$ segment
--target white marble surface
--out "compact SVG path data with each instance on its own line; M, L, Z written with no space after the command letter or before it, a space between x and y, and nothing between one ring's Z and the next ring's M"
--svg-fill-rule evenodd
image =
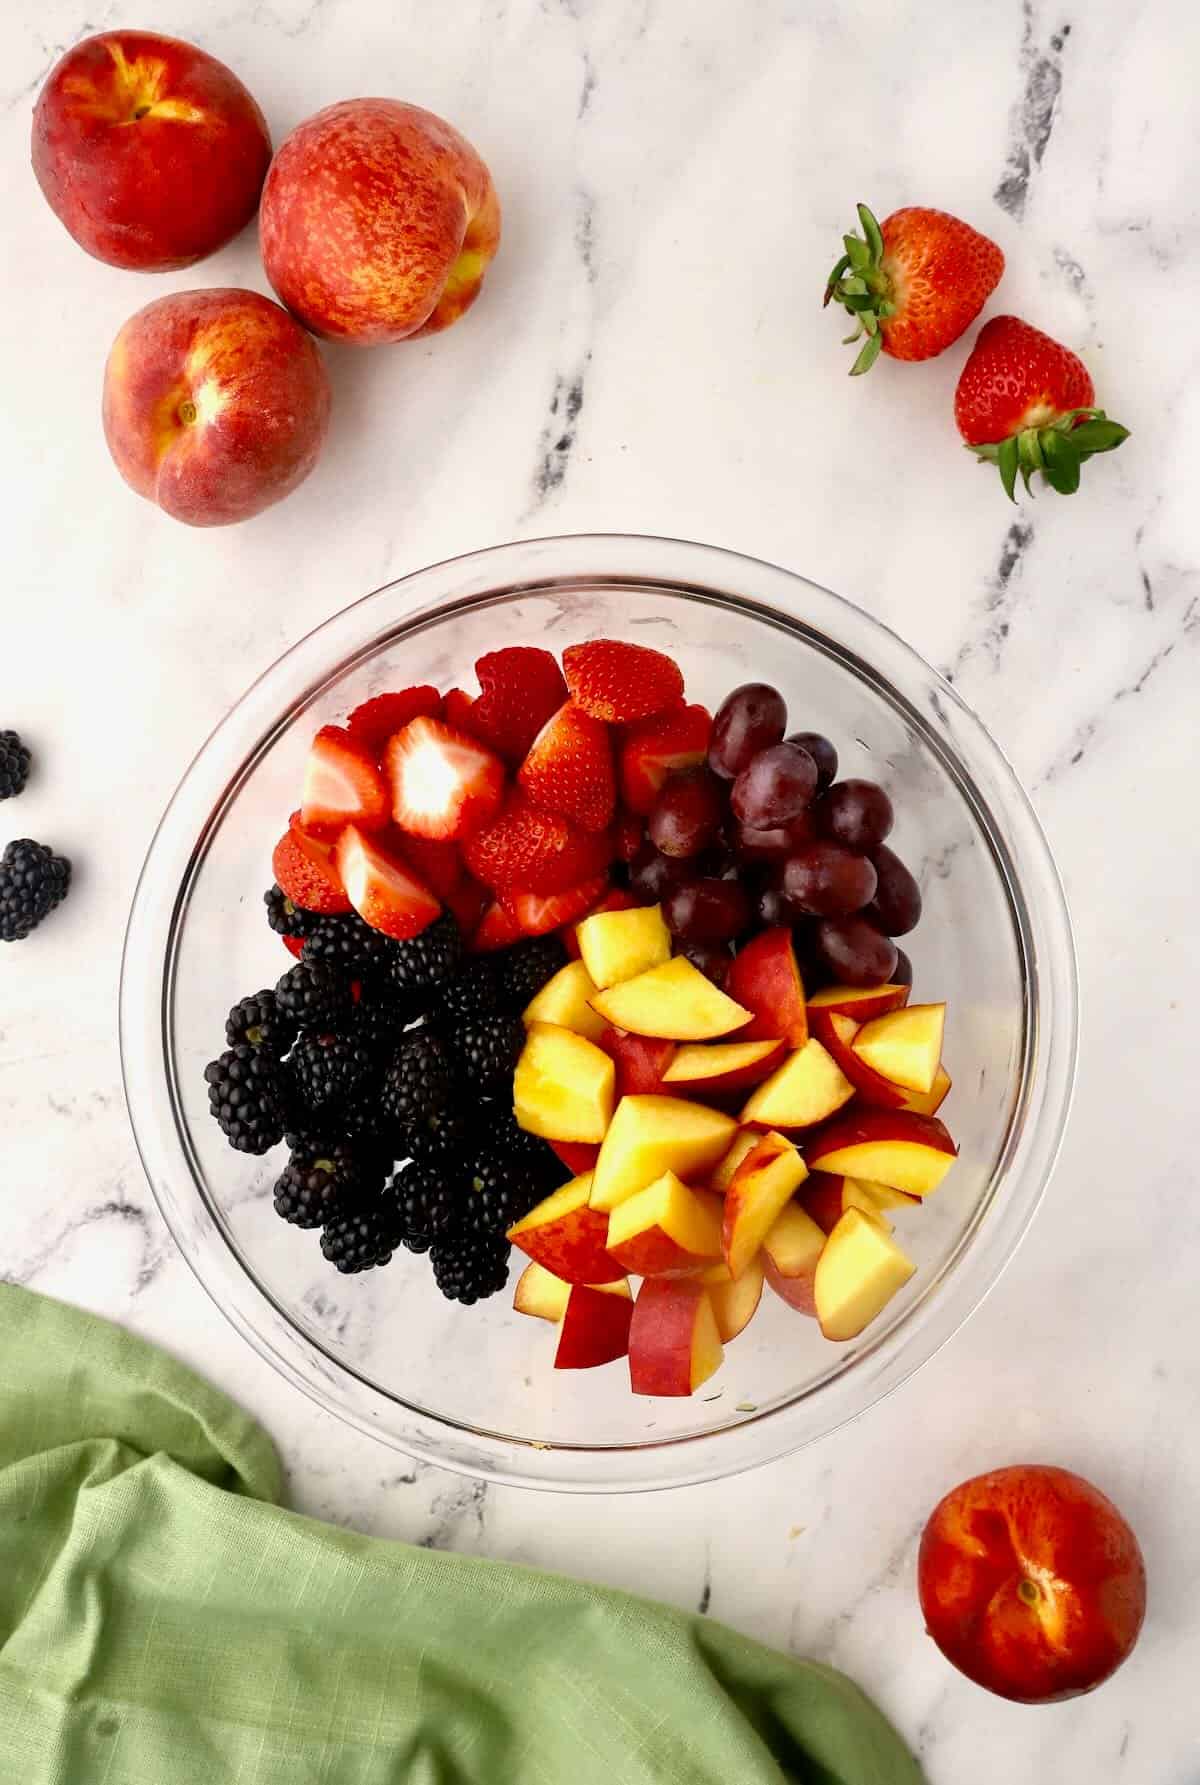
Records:
M234 64L262 101L277 138L318 105L368 90L412 98L454 119L490 161L506 206L506 242L478 309L443 339L359 356L334 351L335 421L325 461L299 496L244 528L194 534L132 497L109 466L98 423L99 370L116 326L151 295L190 284L264 283L251 236L189 274L154 282L87 261L45 209L26 166L30 105L50 61L81 32L144 19L123 7L20 0L9 9L0 101L4 580L0 715L37 746L39 775L0 829L53 841L76 859L76 891L42 932L0 959L0 1271L161 1339L241 1397L279 1439L298 1506L367 1530L552 1566L703 1608L764 1639L842 1664L878 1697L923 1756L933 1785L1112 1780L1191 1785L1200 1775L1194 1683L1200 1662L1198 1210L1194 1144L1197 824L1200 403L1193 307L1200 298L1200 157L1193 84L1200 34L1191 0L929 3L918 0L689 0L227 0L159 0L154 25L199 40ZM569 1500L482 1488L419 1468L327 1419L267 1370L216 1314L170 1243L141 1176L123 1109L116 1044L116 992L124 915L152 825L191 753L256 672L337 605L430 560L513 536L600 528L695 536L781 561L859 600L955 676L1031 787L1073 900L1085 997L1080 1089L1062 1162L1032 1236L986 1305L934 1364L856 1427L798 1457L733 1482L656 1497ZM819 288L858 196L881 208L932 201L994 233L1010 259L999 301L1085 351L1103 401L1134 430L1122 454L1089 467L1080 497L1006 508L998 485L958 449L949 404L965 345L920 369L888 364L852 384ZM1003 1705L952 1673L923 1636L912 1587L916 1536L935 1498L964 1473L1024 1457L1076 1466L1114 1494L1142 1535L1152 1608L1136 1657L1097 1697L1038 1712Z

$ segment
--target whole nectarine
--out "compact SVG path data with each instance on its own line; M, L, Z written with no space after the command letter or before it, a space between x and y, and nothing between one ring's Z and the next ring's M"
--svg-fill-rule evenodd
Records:
M1026 1703L1062 1700L1088 1691L1110 1676L1131 1652L1142 1625L1146 1602L1145 1568L1136 1536L1115 1506L1088 1481L1062 1468L1019 1464L980 1475L957 1486L936 1507L923 1532L918 1567L920 1598L928 1632L946 1657L972 1680L1001 1696Z
M265 271L281 300L305 325L320 335L358 345L386 343L447 328L473 304L500 238L500 206L487 168L471 145L445 121L416 106L379 98L351 100L329 106L297 127L282 144L270 168L262 198L260 234Z
M222 247L253 217L272 153L267 124L255 100L229 68L192 44L152 33L116 30L89 37L71 47L49 73L35 106L32 135L32 165L43 194L65 228L86 251L109 264L136 270L160 271L183 268Z
M317 345L277 304L254 292L232 289L188 291L159 299L135 314L118 333L109 356L104 378L103 423L111 455L127 484L175 518L197 527L243 521L290 493L313 469L327 430L330 402L328 379Z

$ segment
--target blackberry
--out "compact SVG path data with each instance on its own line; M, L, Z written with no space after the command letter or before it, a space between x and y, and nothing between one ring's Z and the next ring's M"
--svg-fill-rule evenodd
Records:
M490 1145L495 1150L503 1150L536 1176L543 1196L568 1181L572 1175L547 1141L520 1128L510 1103L495 1102L486 1105L485 1121Z
M503 1290L507 1286L510 1247L506 1239L485 1235L456 1235L434 1242L431 1248L431 1259L437 1287L445 1298L469 1305Z
M491 961L482 955L468 960L454 976L443 983L438 992L438 1016L448 1020L465 1021L495 1013L499 1006L496 978Z
M534 1208L545 1194L545 1187L536 1167L523 1153L487 1142L471 1158L465 1226L471 1233L500 1235Z
M424 991L440 985L454 974L462 955L462 937L453 915L447 912L410 940L393 944L390 968L393 982L406 991Z
M51 849L30 839L21 839L9 843L0 857L0 941L24 940L66 896L70 886L71 864L66 858L54 855Z
M433 1240L453 1232L462 1222L467 1192L463 1174L412 1161L392 1179L390 1193L396 1209L402 1242L411 1249L425 1250ZM410 1244L413 1239L424 1243L416 1248Z
M226 1042L231 1048L241 1042L265 1050L279 1057L286 1053L295 1038L296 1026L294 1019L278 1007L275 992L264 990L239 1001L230 1011L225 1026Z
M453 1087L452 1064L445 1045L433 1031L420 1028L404 1034L400 1039L383 1080L379 1103L385 1114L400 1127L407 1129L440 1115L449 1104Z
M527 939L495 953L492 958L496 975L501 1008L520 1012L568 960L566 949L558 937L552 934Z
M0 801L21 794L26 784L32 755L14 730L0 730Z
M267 1152L283 1138L284 1108L279 1064L271 1054L242 1042L224 1052L204 1069L211 1111L233 1149L258 1156Z
M423 1164L438 1164L447 1169L462 1160L467 1147L468 1135L467 1119L460 1109L450 1104L440 1113L423 1115L417 1122L396 1131L397 1157L412 1158Z
M302 938L309 934L314 925L320 921L318 914L306 910L296 905L278 885L273 885L264 895L268 924L273 931L282 936Z
M353 1037L303 1034L288 1059L297 1097L314 1112L347 1106L371 1076L373 1063L369 1050Z
M344 1211L382 1181L382 1168L368 1155L342 1141L327 1150L320 1147L294 1149L274 1188L274 1209L281 1218L300 1228L316 1228Z
M321 963L340 970L349 977L360 977L371 970L381 970L388 966L398 945L382 932L365 923L355 912L342 915L319 916L303 939L302 960L307 963Z
M403 1032L421 1013L408 998L385 980L372 978L363 982L359 999L355 1006L349 1031L375 1052L386 1058L391 1056Z
M277 983L274 995L278 1009L300 1029L326 1031L335 1029L350 1018L354 1003L349 984L332 966L301 961L283 975Z
M322 1255L342 1274L351 1274L386 1265L390 1260L398 1241L395 1215L384 1202L371 1206L359 1207L336 1214L322 1229L320 1244Z
M442 1031L455 1066L473 1092L485 1093L511 1081L525 1041L524 1025L517 1015L494 1015L452 1027L447 1025Z

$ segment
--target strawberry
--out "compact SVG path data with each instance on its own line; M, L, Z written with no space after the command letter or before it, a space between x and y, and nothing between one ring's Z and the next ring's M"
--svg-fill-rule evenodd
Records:
M353 823L365 830L383 828L390 815L387 789L372 752L343 728L325 725L315 736L306 765L300 818L304 828L319 838L334 838L346 823Z
M441 913L439 902L399 855L379 840L353 824L345 826L335 850L338 869L353 907L367 924L398 940L408 940L425 929Z
M567 1170L575 1176L583 1175L593 1169L600 1150L599 1145L595 1143L552 1141L549 1145Z
M576 922L591 910L607 885L606 876L601 875L549 895L522 889L505 892L502 896L503 907L516 923L522 936L540 935Z
M292 824L279 840L272 855L272 868L276 882L296 907L324 914L348 913L352 906L327 850L306 837L298 826Z
M430 685L420 685L374 697L353 710L346 723L346 729L379 759L389 738L416 717L423 716L438 718L442 712L442 701L438 690Z
M670 773L703 763L707 752L712 723L710 715L702 705L689 705L676 712L644 722L628 731L621 746L619 768L622 801L631 811L644 817L650 813L662 784Z
M867 372L881 351L901 360L914 361L935 357L956 341L976 317L1003 274L1005 263L1000 247L960 219L939 210L911 206L892 213L880 226L866 205L856 207L864 236L849 234L843 238L845 252L828 277L823 303L837 299L858 323L847 344L866 334L865 342L851 369L851 376Z
M384 766L391 787L393 817L402 830L432 840L463 839L487 824L497 813L504 796L505 768L499 757L477 740L430 717L417 717L388 741Z
M580 831L560 815L543 812L514 791L497 819L463 846L464 863L475 877L499 892L519 886L542 894L561 891L606 869L611 857L611 838L606 834Z
M280 939L287 950L297 959L302 958L303 946L303 939L299 937L284 935Z
M442 702L442 716L447 724L472 736L476 735L471 715L476 700L460 688L456 687L448 691Z
M443 901L447 903L464 876L457 845L451 841L436 840L397 830L385 834L383 840L403 857L430 889Z
M587 713L609 723L623 723L645 719L683 705L683 677L677 665L667 656L648 647L606 638L567 647L563 653L563 668L573 700Z
M627 863L632 862L642 846L645 834L644 826L641 818L632 813L627 812L618 814L612 830L614 853L617 858Z
M460 930L465 937L473 938L490 903L490 896L486 889L468 875L462 873L455 887L444 895L444 902L453 914Z
M603 912L633 909L638 903L629 892L621 888L615 888L607 892L592 909L583 914L586 918ZM576 924L572 924L563 930L562 941L570 959L580 959L581 952L578 940Z
M473 934L470 945L472 952L490 952L506 947L521 939L522 933L516 922L497 900L485 910Z
M1086 367L1075 354L1015 316L998 316L984 326L963 369L955 392L955 417L962 439L983 460L997 464L1006 493L1013 499L1018 471L1027 490L1036 471L1059 493L1070 494L1079 488L1081 464L1093 455L1114 450L1128 437L1128 430L1094 407L1094 387Z
M510 647L483 655L474 665L482 692L471 707L470 722L472 731L508 760L519 764L544 724L567 698L567 689L557 662L551 652L535 647Z
M615 802L615 780L609 734L606 726L569 701L554 714L537 735L516 777L527 798L544 810L565 815L587 831L602 831L612 819Z

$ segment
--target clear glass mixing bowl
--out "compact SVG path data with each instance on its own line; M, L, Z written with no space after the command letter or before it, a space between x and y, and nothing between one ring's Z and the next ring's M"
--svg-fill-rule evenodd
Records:
M127 933L121 992L121 1036L127 1098L143 1163L171 1233L213 1300L262 1356L323 1406L396 1448L449 1468L517 1484L584 1491L643 1489L718 1477L784 1454L859 1415L923 1364L978 1304L1012 1255L1039 1201L1064 1131L1076 1054L1077 994L1071 931L1060 882L1038 822L1001 752L951 688L891 632L835 595L775 566L696 544L640 537L579 536L513 544L438 565L383 588L340 613L281 658L244 696L195 758L161 822L143 869ZM684 669L689 697L714 707L739 680L768 679L787 696L792 726L819 729L837 740L844 772L881 779L896 801L895 847L919 874L926 901L922 924L906 941L920 994L949 1001L946 1059L956 1085L943 1112L961 1147L961 1158L937 1196L899 1221L899 1236L920 1267L908 1288L858 1341L836 1345L767 1292L757 1318L728 1349L724 1369L691 1400L634 1399L623 1366L570 1374L551 1370L553 1333L499 1296L468 1311L440 1299L425 1261L399 1254L388 1269L344 1279L323 1262L314 1237L277 1219L269 1193L280 1159L250 1160L229 1150L207 1110L203 1065L220 1050L227 1007L289 965L261 908L272 846L295 800L312 732L379 690L421 682L470 685L474 658L502 644L563 645L609 634L667 650Z

